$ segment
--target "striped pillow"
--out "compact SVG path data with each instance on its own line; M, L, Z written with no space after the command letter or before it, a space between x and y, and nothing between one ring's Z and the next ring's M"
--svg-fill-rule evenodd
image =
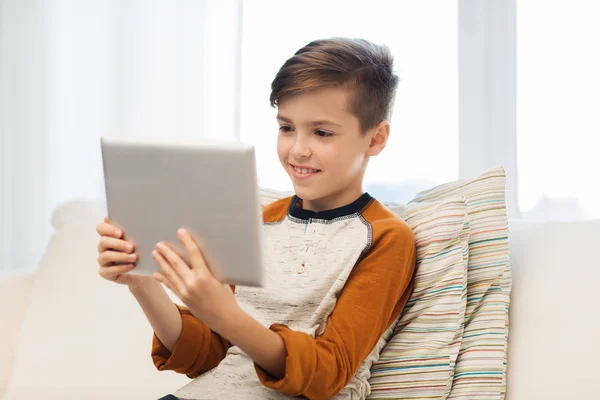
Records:
M459 195L465 198L467 211L470 221L467 299L464 334L456 366L450 399L503 399L506 388L506 364L508 329L508 316L509 298L512 281L508 253L508 224L505 197L506 176L503 167L496 167L471 180L463 180L442 185L418 194L412 202L430 202Z
M378 360L371 368L371 392L369 398L436 399L446 397L451 389L453 372L461 341L466 303L467 268L469 225L464 198L460 196L430 203L414 203L407 205L404 211L404 218L414 232L417 252L417 268L413 292L394 331L392 338L383 349Z

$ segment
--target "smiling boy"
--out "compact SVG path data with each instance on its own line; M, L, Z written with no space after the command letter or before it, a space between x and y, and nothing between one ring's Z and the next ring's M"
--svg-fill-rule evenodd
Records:
M277 108L279 127L277 150L280 161L292 181L295 195L272 203L263 209L263 228L266 240L265 286L261 288L238 287L233 289L214 279L193 238L183 231L178 235L189 255L189 266L170 247L158 244L153 256L162 269L152 282L129 284L131 291L140 304L154 329L152 357L158 370L173 370L195 379L166 399L278 399L296 396L318 399L336 398L347 399L365 398L369 393L369 369L390 336L393 327L411 293L416 257L413 233L403 221L363 190L363 179L370 157L378 155L385 147L390 133L389 120L398 80L393 71L393 61L388 49L363 40L337 38L312 42L301 49L281 67L272 84L271 104ZM157 282L163 283L179 296L185 305L174 305ZM115 280L114 276L104 272L104 278Z

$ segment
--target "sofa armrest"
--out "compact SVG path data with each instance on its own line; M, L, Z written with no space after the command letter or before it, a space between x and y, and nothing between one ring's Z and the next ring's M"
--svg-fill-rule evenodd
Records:
M7 388L8 383L10 379L14 357L14 351L20 326L28 304L33 280L33 273L2 273L0 276L0 314L1 318L0 341L0 398L2 398Z

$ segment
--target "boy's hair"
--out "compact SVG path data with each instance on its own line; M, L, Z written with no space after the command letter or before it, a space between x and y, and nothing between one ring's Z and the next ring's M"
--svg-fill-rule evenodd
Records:
M382 121L390 118L399 79L393 72L393 58L387 46L374 44L364 39L333 38L313 41L299 50L283 64L272 83L270 99L271 105L274 107L286 96L326 87L345 87L350 89L350 112L359 118L362 134Z

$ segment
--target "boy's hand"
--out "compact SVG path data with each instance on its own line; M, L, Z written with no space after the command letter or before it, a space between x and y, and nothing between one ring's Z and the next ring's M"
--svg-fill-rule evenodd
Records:
M191 265L187 264L172 248L163 242L158 243L152 254L154 259L161 268L161 272L156 272L153 276L159 281L164 284L179 297L196 317L217 333L221 332L227 324L227 318L232 318L240 310L230 286L222 283L214 277L195 239L185 229L179 229L177 235L184 247Z
M97 224L97 232L101 237L98 246L98 250L99 256L97 260L100 267L99 274L103 278L116 283L127 285L131 289L153 281L151 277L138 275L124 274L134 268L139 256L134 252L135 248L134 244L123 240L125 233L117 227L109 223L108 217L105 217L103 223Z

